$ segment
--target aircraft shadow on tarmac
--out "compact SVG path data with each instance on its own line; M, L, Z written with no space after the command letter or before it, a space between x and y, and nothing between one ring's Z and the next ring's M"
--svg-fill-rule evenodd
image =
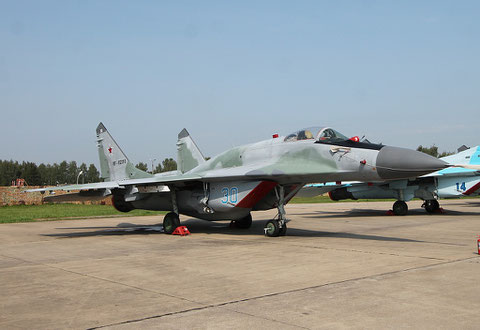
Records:
M77 238L82 237L126 235L140 235L163 234L163 228L161 224L153 225L139 225L128 223L122 223L114 227L70 227L56 228L60 230L76 230L73 232L67 232L51 234L44 234L43 236L62 238ZM187 226L192 234L200 233L205 234L221 234L241 236L252 235L263 236L263 228L266 222L260 220L254 221L250 229L243 229L231 228L229 223L221 222L209 222L196 219L190 219L182 221L182 225ZM289 226L287 236L294 237L330 237L356 239L382 241L413 242L425 242L411 239L373 235L359 234L344 232L332 232L293 228Z
M380 217L391 216L390 214L387 214L388 210L368 209L353 209L346 211L323 211L321 210L313 212L306 213L302 213L302 216L309 218L321 218L325 219L332 218L349 217L347 218L366 217ZM427 213L424 209L413 209L408 211L408 215L404 216L392 216L397 218L421 216L444 216L442 215L455 216L480 215L480 212L463 211L445 210L444 209L445 213L435 213L431 214ZM295 215L294 213L290 213L291 217Z
M55 228L61 230L86 230L84 231L67 232L55 234L44 234L43 236L63 238L88 237L95 236L135 235L140 235L163 234L163 227L161 224L145 225L139 225L128 223L121 223L116 226L83 227L71 227Z

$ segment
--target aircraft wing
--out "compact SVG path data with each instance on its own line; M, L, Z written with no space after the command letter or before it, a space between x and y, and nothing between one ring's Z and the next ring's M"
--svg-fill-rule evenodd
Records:
M441 159L450 164L450 167L422 176L424 177L429 177L452 176L473 176L480 175L480 146L476 146L468 149L459 153L441 158Z
M199 181L208 182L236 180L245 181L273 181L281 183L286 182L292 183L293 182L299 183L304 182L322 182L329 181L329 176L333 172L318 173L312 174L306 173L290 174L286 175L283 171L275 168L260 168L256 165L236 167L221 168L203 171L192 174L187 173L174 175L150 177L151 178L132 179L119 182L121 186L134 185L150 185L155 184L174 185L181 185L184 183L192 181ZM335 175L340 171L337 169Z
M140 179L131 179L119 181L113 181L101 182L85 184L77 184L31 189L26 190L26 192L35 192L56 191L60 190L64 191L81 190L81 191L88 190L115 189L123 189L128 186L135 185L143 185L162 184L166 185L173 184L179 184L177 183L199 180L202 178L200 176L188 175L170 175L168 176L160 176L148 178Z
M420 178L427 177L453 176L473 176L480 175L480 170L474 165L456 165L458 166L453 166L445 169L421 176Z
M240 180L244 181L263 180L281 182L285 180L289 182L295 181L300 182L324 181L328 180L328 173L315 178L308 174L299 173L298 175L290 175L286 176L282 171L273 169L268 171L260 170L255 165L250 167L224 168L211 170L200 173L191 174L187 173L183 174L179 174L159 175L147 178L129 179L85 184L57 186L25 190L29 192L55 191L60 190L67 191L78 190L82 191L89 190L124 189L130 186L144 186L155 185L180 186L186 183L194 181L200 181L209 182L231 180Z
M70 185L56 186L41 188L32 189L24 190L27 192L35 192L56 191L61 190L65 191L78 190L91 190L108 189L123 188L123 186L116 182L111 181L107 182L102 182L83 184L76 184Z

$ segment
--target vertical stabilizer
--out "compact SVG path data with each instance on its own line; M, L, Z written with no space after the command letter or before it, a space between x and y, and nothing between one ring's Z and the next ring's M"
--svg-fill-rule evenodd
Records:
M102 123L100 123L96 130L97 140L97 144L100 162L101 172L101 177L106 181L119 181L129 179L135 179L151 177L152 175L138 169L131 163Z
M205 162L205 158L185 128L178 134L177 151L177 160L178 170L182 173L188 172L199 165Z

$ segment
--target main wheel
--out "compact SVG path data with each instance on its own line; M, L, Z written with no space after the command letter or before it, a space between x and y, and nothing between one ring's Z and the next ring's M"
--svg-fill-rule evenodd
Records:
M279 221L277 220L269 220L266 224L264 229L265 231L265 235L271 237L278 237L280 234L280 230Z
M287 231L287 227L286 223L284 223L282 228L280 230L279 236L285 236Z
M235 226L238 228L243 229L247 229L251 227L252 223L252 217L250 213L248 215L243 218L234 221Z
M125 195L113 195L112 198L112 204L114 208L118 211L123 212L129 212L133 210L131 203L125 201L124 196Z
M163 226L165 234L172 234L179 225L180 227L180 222L179 217L176 213L172 212L170 212L165 215L163 222Z
M434 199L435 200L426 200L425 203L425 210L429 213L433 213L439 209L439 203L438 201Z
M393 205L393 213L396 215L406 215L408 212L408 207L405 201L396 201Z

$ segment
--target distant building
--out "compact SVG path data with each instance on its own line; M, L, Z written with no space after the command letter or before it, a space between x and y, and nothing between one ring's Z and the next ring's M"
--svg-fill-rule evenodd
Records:
M12 186L22 187L25 186L25 182L26 183L24 179L18 178L16 180L12 180Z

